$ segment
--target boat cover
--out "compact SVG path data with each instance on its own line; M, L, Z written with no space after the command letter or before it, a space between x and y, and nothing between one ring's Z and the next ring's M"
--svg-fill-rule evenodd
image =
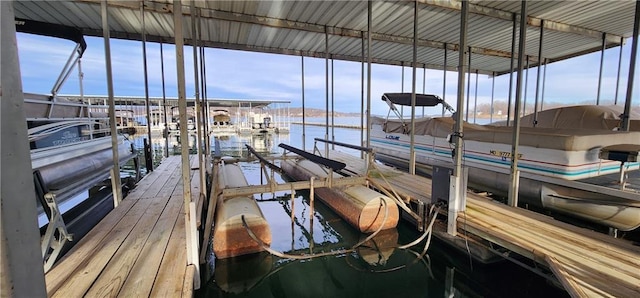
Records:
M580 151L620 144L637 144L640 140L640 131L623 132L619 131L574 129L521 127L520 136L520 145L540 148L555 149L569 151ZM512 127L470 124L465 122L463 130L464 140L473 141L508 144L512 144ZM415 119L415 135L427 135L439 138L445 138L454 131L454 119L450 117L442 117L430 118L426 117ZM403 133L402 121L394 119L385 120L379 117L372 117L372 124L382 125L385 132L390 133Z
M577 106L569 106L550 109L538 112L537 120L538 120L536 127L547 128L561 128L584 129L613 130L621 126L621 116L624 112L622 106L581 105ZM630 116L630 131L640 131L640 113L631 111ZM521 127L533 127L534 115L530 114L521 118L520 123ZM496 125L505 125L504 121Z

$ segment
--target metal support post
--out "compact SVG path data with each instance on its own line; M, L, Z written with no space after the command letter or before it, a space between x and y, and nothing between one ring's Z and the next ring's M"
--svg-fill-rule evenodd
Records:
M364 65L365 57L365 35L364 31L361 31L362 36L361 43L361 103L360 124L361 146L365 147L365 142L364 133L365 129L364 118L364 113L365 105L364 98L365 92L364 75L365 69ZM365 155L364 151L360 151L361 155L361 158L365 159Z
M597 92L596 105L600 104L601 93L602 81L603 70L604 60L604 53L606 49L606 33L602 32L602 37L601 56L600 59L599 74Z
M475 81L474 100L474 115L473 119L475 125L476 122L477 114L477 107L478 89L478 69L476 69L475 74Z
M196 215L191 213L191 187L189 153L187 122L187 109L184 58L183 16L181 0L173 0L173 7L174 35L175 41L176 61L178 100L180 120L181 150L181 167L183 187L184 212L185 216L187 260L188 265L194 265L196 269L196 273L194 277L194 288L199 288L200 279L199 272L199 265L197 253L197 241L196 236L192 228L192 218Z
M423 79L422 90L422 94L426 94L426 65L427 64L423 65ZM425 108L423 105L422 110L422 116L424 119L425 112Z
M511 54L510 64L509 85L509 91L507 107L507 126L510 126L511 110L511 106L513 91L513 80L514 62L515 44L516 36L517 16L514 12L512 15L513 20L512 29Z
M302 87L301 85L302 105L302 149L306 151L306 136L305 109L305 95L304 64L304 56L301 56L301 79Z
M162 91L162 96L164 123L163 134L165 141L165 157L169 157L169 144L168 119L167 110L166 91L165 84L164 67L163 48L163 44L164 43L160 42L160 63L161 69Z
M526 64L524 88L524 95L522 109L522 116L523 118L526 114L526 110L528 85L529 63L529 57L530 56L526 55Z
M465 121L467 122L469 121L469 117L470 105L469 107L470 101L470 94L471 74L471 56L472 56L471 52L471 48L469 46L468 53L468 62L467 79L466 102L466 108Z
M544 59L542 58L543 52L542 54L544 38L544 20L541 20L540 31L538 54L538 65L537 69L536 88L535 98L534 105L534 115L533 126L536 127L537 123L539 99L540 82L542 70L542 67Z
M334 103L334 60L332 57L331 62L331 140L335 142L334 123L335 114ZM335 149L335 145L333 143L332 146L332 150Z
M328 32L325 26L325 125L325 140L329 140L329 54L329 49ZM325 157L328 157L329 144L325 142Z
M495 72L493 72L492 75L492 84L491 95L490 114L490 123L493 123L494 105L495 86Z
M463 1L460 17L460 49L458 60L458 81L457 104L458 109L455 116L455 126L453 138L454 146L454 172L450 179L450 191L448 217L447 233L453 236L457 236L457 216L458 212L464 210L465 202L464 204L466 189L462 189L463 183L463 178L462 157L464 153L462 150L463 134L463 125L464 95L465 73L468 67L466 64L467 61L464 50L467 49L467 29L469 9L469 5L468 1Z
M638 38L640 38L639 32L640 20L640 1L636 1L635 14L633 33L632 45L630 57L630 62L628 78L627 83L627 90L623 116L622 117L622 125L621 130L625 131L629 131L630 121L630 114L631 104L633 93L633 87L635 80L635 72L636 62L638 50Z
M418 10L417 1L414 1L413 31L413 41L412 74L412 84L411 107L411 121L410 144L410 154L409 173L415 176L415 162L416 164L415 155L416 155L415 148L415 116L416 94L416 84L417 76L416 72L417 56L417 32L418 28L417 24L418 18ZM404 69L403 72L404 75Z
M111 170L111 181L114 203L114 207L118 206L122 199L122 191L120 177L120 171L118 149L118 141L115 114L115 104L113 86L110 47L110 36L108 20L107 2L106 0L102 0L101 5L102 25L103 29L105 53L107 87L109 107L108 111L110 128L113 159L113 166Z
M203 133L202 128L204 120L201 111L199 75L198 70L199 66L198 43L198 35L196 25L199 18L199 10L196 9L195 5L195 1L191 1L190 7L191 13L191 34L192 40L193 60L194 82L195 97L194 100L194 109L197 140L196 141L198 164L198 171L200 183L199 191L200 189L199 197L207 196L204 192L206 188L206 179L204 167L203 138Z
M447 52L448 52L447 48L447 44L445 43L443 48L444 52L443 71L443 90L442 95L443 101L447 102L446 101L446 82L447 62ZM442 112L441 116L444 117L445 113L445 107L446 106L442 105Z
M24 100L16 37L13 1L0 1L0 90L0 130L2 142L0 142L1 183L0 192L0 228L2 236L0 240L0 297L47 297L40 243L40 234L37 223L36 199L31 166L27 127L23 106Z
M372 63L371 54L371 50L372 36L371 32L372 26L372 0L368 0L367 3L367 65L367 109L366 113L367 117L367 138L366 147L370 147L370 140L371 116L371 61Z
M541 95L540 110L543 110L544 98L546 82L546 72L548 61L548 59L545 59L543 76L542 89Z
M518 149L520 126L520 117L514 117L514 125L512 142L511 159L510 176L511 180L508 195L508 204L513 207L516 207L518 203L519 179L518 160L519 156ZM518 66L518 74L516 84L515 111L514 115L519 115L522 90L522 74L526 37L527 1L523 0L521 6L519 34Z
M153 148L153 145L151 133L151 116L150 109L149 92L147 59L146 44L146 33L145 20L144 5L144 1L140 1L140 11L142 23L142 40L143 62L144 77L145 99L146 116L147 124L147 135L150 147ZM153 163L148 164L148 170L153 171ZM150 159L153 160L153 150L150 150Z
M624 38L620 36L620 42L619 46L620 46L617 72L616 89L615 94L614 105L617 105L618 99L620 81L621 69L623 46Z

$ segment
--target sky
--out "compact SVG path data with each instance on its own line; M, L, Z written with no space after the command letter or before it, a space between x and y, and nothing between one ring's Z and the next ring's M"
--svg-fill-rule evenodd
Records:
M302 107L301 60L300 56L292 56L207 48L205 52L208 98L286 100L291 102L290 107ZM17 37L24 92L50 94L52 87L75 45L72 41L21 33L17 33ZM598 52L547 65L544 103L576 104L596 101L600 59ZM111 39L111 55L115 96L144 96L144 78L141 42ZM334 65L334 110L342 112L361 112L361 63L335 60ZM86 37L88 47L82 59L83 87L84 95L107 95L104 49L104 39L95 37ZM402 67L372 64L372 115L387 115L388 107L379 99L384 92L402 92ZM325 59L305 58L305 106L325 109ZM619 46L605 51L601 102L612 101L615 96ZM159 43L147 43L148 80L150 96L162 97L162 82ZM166 44L163 47L166 97L177 97L175 46ZM623 53L618 104L623 105L625 100L631 48L631 39L623 48ZM442 96L443 71L429 69L426 73L425 93ZM185 68L188 97L194 97L193 48L185 46ZM478 78L477 104L491 102L492 78L481 74ZM447 72L446 101L456 109L457 76L455 72ZM506 101L508 97L509 75L495 77L495 100ZM533 68L529 70L526 101L529 105L535 101L537 68ZM58 94L80 94L80 86L76 69ZM640 69L637 64L632 101L633 106L640 105ZM411 92L412 68L405 67L404 92ZM416 91L423 92L423 70L418 68ZM472 74L470 92L471 108L475 99L475 74ZM440 114L441 107L426 110L426 114ZM410 115L410 109L405 109L405 114Z

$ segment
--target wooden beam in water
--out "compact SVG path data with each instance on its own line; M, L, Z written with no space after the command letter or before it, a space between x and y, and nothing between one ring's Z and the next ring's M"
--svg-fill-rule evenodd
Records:
M251 195L259 193L269 193L279 191L286 191L306 189L310 189L311 185L309 181L299 181L297 182L292 182L280 184L268 185L252 185L244 187L230 188L226 188L222 190L223 197L227 198L231 197ZM367 183L365 177L345 177L333 179L332 184L327 180L318 180L314 181L314 187L316 188L320 187L341 186L361 184Z

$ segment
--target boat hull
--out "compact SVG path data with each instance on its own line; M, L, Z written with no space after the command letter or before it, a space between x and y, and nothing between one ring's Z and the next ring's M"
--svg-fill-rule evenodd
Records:
M581 191L578 195L574 189L571 197L566 195L568 187L548 186L553 185L542 181L544 177L561 180L574 180L619 172L620 162L601 160L597 157L600 147L574 152L565 152L551 148L540 148L521 146L521 157L519 161L520 175L519 194L520 202L554 210L604 225L627 231L640 227L640 209L636 202L623 199L611 199L605 200L593 192ZM465 140L464 165L469 168L469 187L506 196L509 188L510 178L510 144L481 142L472 140ZM402 167L407 167L409 158L409 136L401 133L385 133L380 125L374 125L371 133L372 137L371 142L376 154L376 159ZM415 135L416 165L425 174L430 175L432 165L445 163L452 164L451 150L445 136L437 137L426 135ZM638 163L630 163L632 168L637 167Z

